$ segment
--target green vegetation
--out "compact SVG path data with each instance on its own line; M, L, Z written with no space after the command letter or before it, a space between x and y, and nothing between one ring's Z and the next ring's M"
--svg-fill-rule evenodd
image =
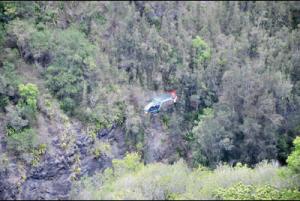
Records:
M239 1L219 2L152 2L140 1L118 2L26 2L16 1L12 2L0 2L0 101L0 186L0 197L7 199L47 198L54 199L67 198L73 181L72 198L93 199L299 199L300 156L300 53L300 5L296 2ZM176 103L157 114L144 114L143 108L149 100L161 92L175 90L179 98ZM62 179L66 188L50 188L45 191L46 185L56 186ZM35 194L30 193L34 186Z
M135 153L131 153L126 155L123 160L113 160L112 168L106 169L104 173L91 177L87 177L77 182L71 194L71 198L100 199L197 199L299 199L300 193L296 188L297 180L293 181L290 177L283 177L279 175L280 168L275 165L277 164L259 163L254 169L241 165L233 167L226 165L219 166L214 170L209 170L203 166L190 170L185 163L181 160L172 165L157 163L145 165L141 164L139 156Z
M16 75L15 70L15 65L12 63L8 61L5 61L4 60L2 69L0 69L1 74L0 77L0 98L1 96L0 103L0 108L3 110L9 103L9 98L15 96L17 93L17 87L20 82L20 78ZM11 57L12 56L14 55L14 52L9 52L8 54L12 53Z
M93 148L92 152L95 158L99 158L102 155L109 156L109 158L112 154L112 152L111 147L109 143L100 141L96 141L94 146L94 150Z
M211 57L211 51L207 44L200 36L196 36L196 38L192 40L192 45L196 50L196 61L199 63L201 63L207 60Z
M37 134L35 130L31 129L23 129L23 130L18 132L16 131L12 128L7 128L7 146L8 150L15 152L19 154L29 152L36 146L36 140Z
M298 138L297 136L293 142L295 149L287 159L288 166L294 173L299 174L300 174L300 138L298 135Z
M38 89L36 85L29 83L25 85L23 84L18 85L18 93L20 97L16 106L11 105L5 109L9 112L8 115L8 122L6 128L6 136L7 146L8 150L15 152L19 154L22 153L31 152L31 151L37 143L36 140L37 135L35 129L30 128L34 121L37 110L37 103Z
M297 190L289 190L283 189L285 190L279 190L269 185L261 186L263 187L258 187L251 185L245 185L241 183L238 183L227 189L219 189L216 194L216 196L222 199L227 200L296 200L300 198L300 192Z
M77 29L72 27L62 32L57 31L52 33L47 32L47 30L39 37L33 37L32 40L39 45L40 37L47 39L44 47L56 53L54 54L55 61L47 68L46 77L47 85L49 88L61 102L61 107L63 110L72 114L76 105L80 103L82 98L84 80L83 76L89 76L95 67L94 53L95 47L85 39L83 34ZM32 48L43 51L42 47L38 47L37 45Z
M37 148L33 150L33 161L32 159L31 163L33 166L37 166L39 163L43 154L45 154L45 153L47 149L47 145L45 144L39 144Z
M38 90L37 86L34 84L29 83L25 85L24 84L20 84L18 87L20 96L20 100L18 102L17 106L20 110L23 115L28 119L32 119L35 118L35 115L37 111L37 106Z

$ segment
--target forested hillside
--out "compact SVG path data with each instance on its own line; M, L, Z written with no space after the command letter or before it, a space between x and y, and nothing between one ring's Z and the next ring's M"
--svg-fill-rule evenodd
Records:
M300 3L295 1L241 1L213 2L169 1L163 2L133 1L111 2L107 1L77 2L48 1L50 2L0 2L0 199L291 199L300 199ZM150 99L163 92L176 89L178 99L173 106L156 114L145 114L143 109Z

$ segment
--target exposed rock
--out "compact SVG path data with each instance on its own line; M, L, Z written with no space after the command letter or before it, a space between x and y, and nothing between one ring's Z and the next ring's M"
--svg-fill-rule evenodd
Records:
M49 118L49 111L45 110L40 113L37 123L41 124L38 128L39 136L47 140L47 153L41 157L38 165L35 168L28 163L24 168L24 172L21 177L18 169L16 161L10 161L13 167L5 171L0 171L0 198L5 199L68 199L72 184L72 179L76 178L79 179L83 176L90 176L111 166L113 158L123 158L128 148L126 144L124 128L114 125L108 129L103 129L97 133L97 139L94 139L88 135L83 127L79 122L68 120L66 124L59 112L55 113ZM91 150L94 146L95 140L101 140L111 143L112 154L108 156L102 154L99 158L95 157ZM160 150L154 150L155 146L148 150L154 156L150 161L159 160ZM63 142L66 142L67 147L62 147ZM15 181L10 178L16 177Z
M20 178L20 173L16 164L12 163L10 163L7 168L1 169L0 172L0 199L3 200L10 200L14 199L14 200L19 198L19 187L21 176Z
M21 197L23 199L68 199L69 193L71 189L72 182L71 177L74 174L73 169L76 162L75 157L79 156L80 160L79 165L80 169L80 173L77 178L87 175L91 176L95 173L103 170L108 167L111 167L111 158L103 156L97 159L88 151L93 146L94 140L88 136L75 124L72 128L76 128L76 140L73 147L64 151L57 148L56 155L52 155L46 154L43 160L38 167L34 167L29 170L26 181L23 183ZM98 133L106 133L105 137L111 139L112 146L117 148L114 153L114 157L120 158L125 154L124 131L121 129L114 126L108 130L104 130ZM59 143L59 137L53 137L54 144Z
M48 52L43 52L39 54L34 56L34 59L41 65L43 66L41 67L47 67L51 62L53 58L53 57L50 52L46 51Z
M18 47L17 42L17 38L14 36L11 36L7 37L4 43L4 46L8 48L17 48Z
M146 163L150 163L160 161L165 157L162 156L166 155L166 154L168 150L172 150L168 145L167 140L169 140L167 136L168 136L166 132L164 131L162 123L159 120L158 116L153 115L151 118L151 125L145 132L145 138L146 138L145 142L147 142L145 145L145 153L144 157Z
M24 199L68 199L68 194L71 188L71 182L68 176L61 176L61 177L51 180L50 180L28 179L24 184L22 190L21 197Z
M81 176L88 175L90 176L97 172L97 171L105 169L109 167L111 167L111 159L106 157L101 157L98 159L96 159L92 156L88 156L90 157L86 157L81 160Z
M18 46L20 54L25 61L26 63L33 64L34 62L34 57L30 49L28 44L26 43L18 43Z
M16 185L8 183L4 180L2 180L2 176L3 177L0 173L0 179L1 177L0 184L0 199L3 200L16 200L17 198L18 192L19 192Z
M49 156L45 158L45 160L37 167L35 167L31 169L30 170L28 178L30 179L31 178L39 180L49 180L53 179L53 178L64 174L68 174L70 170L69 171L70 163L64 158L62 158Z
M95 140L87 135L79 122L71 122L67 128L61 129L65 127L58 117L48 119L46 112L39 115L39 122L49 126L39 127L39 131L44 138L49 138L48 147L47 152L42 156L36 168L28 163L22 169L22 175L19 170L19 165L14 161L10 160L10 164L9 168L0 171L0 199L68 199L69 194L74 176L78 179L83 176L88 175L90 176L97 172L102 171L106 168L111 166L111 158L102 154L100 158L96 158L90 150L94 146ZM120 158L125 154L126 147L124 138L125 134L123 129L114 127L100 131L98 137L102 140L106 140L110 141L111 145L114 149L113 157ZM75 140L67 141L69 145L65 148L61 148L61 135L65 132L69 133L69 138ZM79 172L76 172L76 167Z

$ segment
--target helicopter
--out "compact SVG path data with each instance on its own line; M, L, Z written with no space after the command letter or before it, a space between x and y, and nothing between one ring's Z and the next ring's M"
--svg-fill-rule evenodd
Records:
M172 91L167 91L151 99L148 103L144 108L145 115L146 114L150 113L153 114L158 113L161 109L166 108L171 105L175 104L177 102L178 98L175 90L170 90Z

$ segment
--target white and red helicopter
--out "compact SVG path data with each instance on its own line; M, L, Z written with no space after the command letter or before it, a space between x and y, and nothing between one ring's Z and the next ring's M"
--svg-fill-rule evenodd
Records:
M158 113L161 109L169 107L171 105L172 105L177 102L178 98L176 94L176 90L170 90L172 91L167 91L157 96L156 96L151 100L148 103L144 108L144 111L147 115L147 113L151 113L153 114Z

